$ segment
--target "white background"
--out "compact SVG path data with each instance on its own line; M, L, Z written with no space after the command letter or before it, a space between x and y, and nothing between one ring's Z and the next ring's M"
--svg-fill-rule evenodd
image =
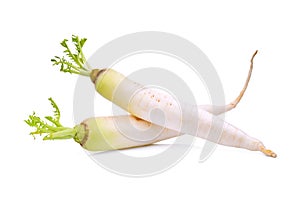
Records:
M1 40L1 80L1 139L0 204L7 204L155 204L299 204L300 200L297 188L300 182L299 170L299 147L300 141L298 128L299 104L298 92L300 72L299 54L300 42L299 20L300 16L298 2L289 0L283 1L232 1L155 1L44 1L18 1L0 2ZM41 114L49 114L49 105L47 99L51 95L62 109L62 122L68 126L73 126L73 93L76 77L59 72L51 66L50 58L62 51L58 42L74 33L89 38L85 50L88 57L100 46L116 38L129 33L150 30L161 31L173 33L189 40L202 49L213 63L223 83L227 103L237 95L248 71L249 59L254 50L259 49L250 86L240 105L226 116L226 120L261 140L279 154L276 159L266 157L259 153L219 146L210 158L204 163L197 163L203 142L198 138L194 149L176 166L159 175L143 178L131 178L117 175L102 168L92 161L74 141L45 142L39 139L33 140L28 134L30 130L23 121L34 110Z

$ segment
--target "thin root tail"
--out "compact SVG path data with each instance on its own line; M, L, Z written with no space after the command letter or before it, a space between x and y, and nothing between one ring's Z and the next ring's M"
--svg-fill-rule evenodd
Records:
M261 146L260 149L260 151L266 155L267 156L275 158L277 157L277 154L271 150L267 149L263 146Z

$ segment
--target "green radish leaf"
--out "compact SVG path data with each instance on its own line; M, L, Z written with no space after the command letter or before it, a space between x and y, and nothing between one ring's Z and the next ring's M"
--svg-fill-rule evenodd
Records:
M82 48L85 43L87 39L85 38L79 38L78 36L72 35L72 44L73 42L75 48L75 52L72 51L68 44L68 41L69 40L65 39L60 43L63 48L64 48L63 53L66 55L67 59L66 61L65 56L60 57L56 56L54 56L51 60L53 66L60 66L60 71L70 73L78 74L82 75L89 76L89 75L91 71L87 68L85 67L87 62L82 50Z
M54 111L54 116L56 117L55 120L58 121L60 120L60 111L57 105L54 100L50 97L48 100L50 101L52 106L54 109L53 113Z
M35 139L35 135L39 134L37 135L48 134L45 136L47 136L52 133L60 131L67 128L62 127L61 123L60 122L60 111L57 105L53 99L51 98L47 99L49 100L51 104L54 109L53 112L53 116L48 116L44 117L47 121L51 122L51 124L47 123L48 122L42 120L39 116L38 117L34 111L32 115L29 115L28 119L24 120L26 124L30 126L30 127L34 127L36 128L35 131L34 131L30 133Z

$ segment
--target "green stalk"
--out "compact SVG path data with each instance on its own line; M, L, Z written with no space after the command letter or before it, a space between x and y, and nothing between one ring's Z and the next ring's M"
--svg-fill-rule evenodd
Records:
M31 127L35 127L37 129L29 134L31 135L35 138L36 135L43 136L43 140L53 140L70 139L74 139L76 142L81 143L84 138L86 134L86 130L84 124L75 126L74 128L66 127L62 126L60 122L60 112L58 107L52 98L47 99L50 101L52 106L54 109L54 114L53 116L49 116L43 117L46 119L44 120L43 120L35 114L35 112L34 111L32 115L29 115L29 118L24 122L27 124Z
M62 72L66 72L68 73L81 75L85 76L89 76L91 72L90 67L83 53L82 48L85 43L87 39L85 38L79 38L78 36L72 35L72 44L73 42L75 48L75 52L72 51L67 43L68 41L69 40L65 39L61 42L61 46L65 47L64 53L67 55L62 57L54 56L51 60L54 66L60 66L60 71Z

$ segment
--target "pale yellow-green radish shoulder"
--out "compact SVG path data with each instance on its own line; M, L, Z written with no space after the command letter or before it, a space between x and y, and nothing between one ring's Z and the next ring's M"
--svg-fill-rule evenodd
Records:
M111 122L106 119L108 118L91 118L89 119L84 121L83 124L85 124L87 128L87 137L86 141L82 144L82 147L88 150L93 151L104 151L108 150L117 149L116 142L120 136L120 135L115 128L114 130L114 125L110 123Z
M95 81L95 87L97 91L101 93L101 95L102 95L109 100L112 100L113 95L115 90L117 87L125 78L122 74L111 69L99 70L95 69L97 70L93 70L93 73L90 75L93 76L94 72L96 76Z
M132 97L136 95L137 92L141 90L144 86L138 83L131 80L120 73L112 69L106 69L98 70L100 69L96 69L92 71L90 76L92 81L94 82L97 92L107 99L113 102L122 108L126 110L127 110Z

